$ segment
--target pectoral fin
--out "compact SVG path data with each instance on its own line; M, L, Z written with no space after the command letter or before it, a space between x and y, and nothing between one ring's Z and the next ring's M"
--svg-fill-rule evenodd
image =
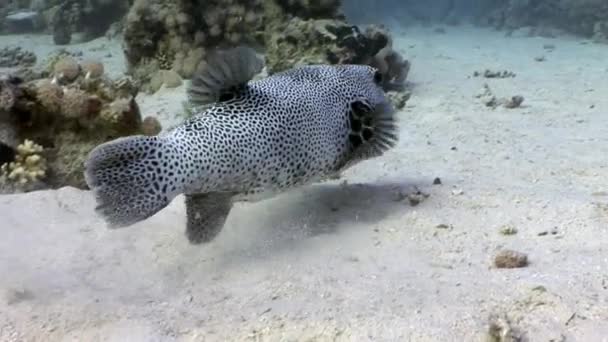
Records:
M231 209L233 205L232 194L226 193L209 193L205 194L194 194L186 195L186 206L187 220L186 235L190 243L195 244L199 244L209 242L215 238L222 229Z

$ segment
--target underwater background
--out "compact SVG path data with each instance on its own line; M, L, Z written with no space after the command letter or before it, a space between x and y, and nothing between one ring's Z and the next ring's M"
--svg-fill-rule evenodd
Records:
M450 0L408 1L389 0L1 0L0 11L0 233L0 341L224 341L228 340L289 341L608 341L608 35L608 3L604 0ZM393 150L346 171L339 179L320 183L258 203L236 205L218 239L202 246L189 246L183 235L184 201L176 201L152 218L125 229L110 230L94 212L95 202L84 180L84 162L91 149L104 142L135 134L154 136L183 122L193 114L185 93L190 80L212 50L248 44L266 59L260 78L306 64L366 64L377 68L383 76L382 87L398 112L400 141Z

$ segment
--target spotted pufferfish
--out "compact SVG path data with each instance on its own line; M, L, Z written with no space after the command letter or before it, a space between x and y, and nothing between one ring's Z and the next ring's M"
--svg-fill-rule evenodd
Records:
M398 142L398 129L394 110L381 86L383 77L377 69L364 65L311 65L298 67L256 80L252 80L263 68L264 62L250 47L240 46L211 53L193 78L186 92L195 114L182 124L157 136L132 136L120 138L100 145L91 151L85 163L85 178L97 201L96 210L111 228L126 227L150 217L164 208L178 195L184 194L187 220L186 235L190 243L197 244L211 241L219 234L235 202L263 200L288 190L335 177L358 162L380 156Z

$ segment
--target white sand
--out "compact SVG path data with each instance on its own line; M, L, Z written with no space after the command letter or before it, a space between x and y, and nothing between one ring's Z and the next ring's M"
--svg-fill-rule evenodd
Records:
M361 164L344 175L350 185L318 184L265 202L236 206L218 240L203 246L189 246L183 234L185 220L182 198L149 220L123 230L108 230L93 211L94 202L88 192L66 189L0 197L0 294L0 340L148 341L237 340L354 340L483 341L491 316L504 317L531 341L608 341L608 197L600 192L608 190L608 83L607 46L584 44L574 39L505 38L501 33L464 28L449 28L444 36L427 29L410 29L395 43L414 64L410 77L415 93L402 114L401 143L383 158ZM158 113L165 123L181 105L183 88L139 99L145 114ZM498 96L524 95L524 108L490 110L473 97L486 81ZM499 248L510 248L529 254L530 267L507 270L492 269L492 258ZM509 69L518 75L514 78L488 80L470 77L474 71L489 68ZM416 207L397 200L395 192L413 193L415 187L431 195ZM516 226L518 234L506 237L498 232L502 225ZM553 52L542 50L545 42L557 46ZM431 186L434 177L441 177L443 185ZM546 62L535 62L537 55L546 55ZM438 224L450 225L451 229L436 229Z

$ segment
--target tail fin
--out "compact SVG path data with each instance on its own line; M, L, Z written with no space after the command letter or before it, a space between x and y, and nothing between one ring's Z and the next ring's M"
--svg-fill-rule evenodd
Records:
M121 138L99 145L91 151L85 164L85 180L89 187L94 193L98 204L96 210L106 221L113 228L125 227L150 217L168 205L175 195L176 186L174 180L170 178L175 165L165 147L161 137L153 136L134 136Z
M253 49L245 46L241 46L225 50L218 50L211 53L205 62L203 62L192 79L191 84L187 91L188 97L191 104L195 106L207 105L216 102L230 100L238 95L238 91L259 72L261 71L264 65L264 61L258 57Z

